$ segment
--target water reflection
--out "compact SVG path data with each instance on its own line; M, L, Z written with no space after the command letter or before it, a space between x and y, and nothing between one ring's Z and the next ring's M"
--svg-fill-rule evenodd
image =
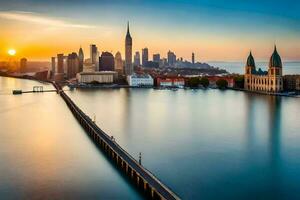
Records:
M269 135L270 143L269 141L270 146L271 158L272 164L277 164L280 159L281 133L281 105L282 99L279 97L271 96L270 95L268 104L269 106Z

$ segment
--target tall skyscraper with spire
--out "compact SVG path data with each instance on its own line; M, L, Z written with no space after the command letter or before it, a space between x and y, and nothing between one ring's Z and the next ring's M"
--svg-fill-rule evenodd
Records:
M132 60L132 40L129 29L129 23L128 21L127 28L127 32L125 40L125 75L131 75L133 73Z

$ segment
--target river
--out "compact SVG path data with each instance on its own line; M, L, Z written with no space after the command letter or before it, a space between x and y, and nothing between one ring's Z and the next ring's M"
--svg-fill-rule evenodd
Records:
M26 94L15 96L10 93L15 89L32 90L33 85L43 85L45 89L53 89L52 85L47 85L34 81L0 77L0 193L0 199L142 199L138 193L95 146L77 122L60 96L55 93Z
M151 171L180 196L184 199L300 199L300 98L280 97L252 94L238 91L202 90L180 90L176 91L147 89L100 89L96 90L78 89L66 93L93 119L95 115L97 124L110 135L114 136L117 142L136 158L142 151L142 164Z
M95 119L98 126L114 137L120 145L136 158L142 151L142 164L152 172L183 199L300 199L300 98L266 96L236 91L204 90L180 90L176 91L147 89L99 89L95 90L77 89L66 93L90 116ZM62 99L55 93L11 95L11 89L32 89L33 85L42 84L34 81L0 77L0 161L0 197L7 199L39 199L48 198L63 199L140 199L141 197L95 146L89 139L70 112ZM44 89L53 87L50 85L44 85Z

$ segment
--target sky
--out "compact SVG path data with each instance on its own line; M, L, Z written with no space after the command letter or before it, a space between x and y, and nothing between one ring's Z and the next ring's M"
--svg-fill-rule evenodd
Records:
M130 30L133 41L133 53L148 46L150 59L154 53L159 53L165 58L168 50L174 51L177 56L187 60L191 60L191 55L194 51L196 60L201 62L214 61L245 61L251 49L256 60L268 60L272 53L275 43L283 60L300 60L300 0L287 0L283 1L275 0L195 0L184 1L180 0L93 0L80 1L76 0L53 0L49 1L43 0L0 0L0 60L8 59L7 51L14 48L17 52L16 58L25 57L29 60L49 61L51 57L59 53L65 53L78 52L80 45L84 49L85 57L89 58L89 45L93 43L97 45L100 51L108 51L114 54L119 50L124 58L124 49L127 20L130 22Z

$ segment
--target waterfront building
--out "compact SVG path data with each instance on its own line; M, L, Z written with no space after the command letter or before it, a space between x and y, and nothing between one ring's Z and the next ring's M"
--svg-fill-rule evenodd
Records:
M63 74L64 72L64 54L58 54L57 57L57 73Z
M96 45L95 44L91 44L90 47L90 55L91 63L96 65L97 61L98 61L98 49Z
M68 79L75 78L77 73L79 72L79 59L76 53L74 51L73 53L69 54L67 60L67 77Z
M27 59L26 58L22 58L20 61L20 71L21 73L25 73L27 69Z
M119 72L117 73L121 75L122 74L124 74L123 65L124 67L121 55L122 54L118 51L115 55L115 71Z
M140 55L139 51L136 51L134 57L134 65L136 66L140 66L141 62L140 61Z
M103 71L99 72L82 72L77 74L76 77L79 83L112 83L116 80L117 76L117 72L111 71Z
M168 60L168 65L170 66L174 66L176 62L176 56L174 52L172 52L169 50L167 54Z
M276 46L275 45L274 51L271 57L269 62L268 71L264 71L261 69L256 70L256 67L254 59L251 52L249 56L248 57L247 62L245 68L245 88L246 90L263 92L269 93L273 93L282 92L283 90L283 84L282 67L282 63L280 55L278 54Z
M300 75L287 75L283 76L283 78L284 90L289 91L300 91Z
M127 79L129 86L136 87L149 86L147 87L152 86L154 85L154 81L152 77L148 74L133 74L129 76L128 75Z
M169 77L167 78L157 78L156 81L158 87L177 87L182 88L183 86L184 88L185 82L184 78L176 77Z
M160 54L153 54L153 62L159 63L160 61Z
M142 51L142 66L145 67L148 61L148 48L143 48Z
M78 55L79 61L79 72L82 72L83 70L84 60L84 56L83 49L80 47Z
M99 59L99 71L114 71L115 69L115 64L113 55L109 52L102 52L101 57Z
M127 32L125 40L125 75L131 75L133 73L132 58L132 39L130 33L129 27L129 23L128 21L127 28Z

